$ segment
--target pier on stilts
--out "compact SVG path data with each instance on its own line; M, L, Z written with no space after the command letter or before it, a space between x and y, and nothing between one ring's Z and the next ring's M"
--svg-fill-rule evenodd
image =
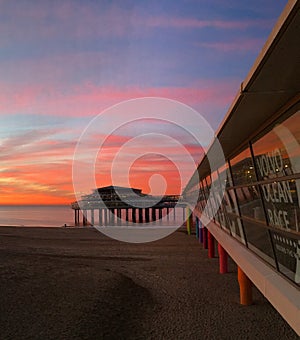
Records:
M148 223L160 220L166 215L167 221L176 220L176 214L175 209L182 209L182 219L185 220L185 204L179 203L180 195L166 195L159 198L142 193L140 189L111 186L96 189L92 194L83 196L81 200L72 203L71 206L74 211L74 222L75 226L83 225L84 226L96 224L100 226L113 225L119 225L123 223ZM82 218L82 224L80 221Z

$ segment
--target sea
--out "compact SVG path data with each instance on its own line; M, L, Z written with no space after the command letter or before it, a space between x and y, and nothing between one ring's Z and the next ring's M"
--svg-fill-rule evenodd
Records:
M14 226L37 227L61 227L65 225L70 226L74 226L74 211L72 210L70 205L23 205L25 206L17 205L0 205L0 226ZM159 223L163 225L172 225L184 220L184 214L181 208L176 210L175 220L172 213L170 213L170 220L164 222L160 221ZM80 219L82 222L82 215Z
M60 227L66 225L70 226L74 225L74 212L71 208L71 206L63 205L26 205L22 206L20 205L16 206L12 205L0 205L0 226L15 226L38 227Z

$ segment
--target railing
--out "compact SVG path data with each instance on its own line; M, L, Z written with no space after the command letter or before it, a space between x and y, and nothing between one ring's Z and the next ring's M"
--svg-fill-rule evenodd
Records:
M169 196L171 197L163 196L158 202L158 198L154 196L145 200L145 197L141 197L141 199L131 198L126 198L126 202L120 200L105 200L101 201L95 199L87 200L85 199L80 201L76 201L71 203L71 209L99 209L104 208L108 209L119 208L145 208L149 207L158 208L171 208L176 205L181 206L186 206L184 202L177 203L180 197L181 196Z

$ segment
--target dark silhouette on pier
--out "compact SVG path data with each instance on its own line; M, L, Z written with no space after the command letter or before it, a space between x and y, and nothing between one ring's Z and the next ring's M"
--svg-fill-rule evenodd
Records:
M168 217L170 209L174 209L174 220L175 218L175 207L185 208L185 204L180 202L181 196L179 195L171 195L155 196L142 193L141 189L116 186L109 186L95 189L92 194L83 195L81 200L72 203L71 206L75 213L75 225L80 225L79 212L82 210L83 225L87 225L87 211L90 211L90 224L94 225L95 220L94 211L98 209L98 221L100 225L115 224L114 215L118 217L117 221L120 221L122 217L122 210L125 210L125 220L126 222L130 221L134 223L140 223L154 221L163 217L163 212L165 212ZM109 214L110 211L113 215Z

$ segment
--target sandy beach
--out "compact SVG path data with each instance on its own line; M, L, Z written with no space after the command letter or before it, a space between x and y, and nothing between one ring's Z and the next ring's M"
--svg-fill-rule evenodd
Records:
M0 306L1 310L0 327L1 339L297 339L296 334L261 294L254 288L254 305L247 307L239 305L239 294L235 263L229 262L229 273L222 275L218 273L218 258L208 259L207 253L193 236L187 236L184 230L179 230L165 239L147 244L130 244L111 240L92 228L30 228L0 227L0 249L1 255Z

